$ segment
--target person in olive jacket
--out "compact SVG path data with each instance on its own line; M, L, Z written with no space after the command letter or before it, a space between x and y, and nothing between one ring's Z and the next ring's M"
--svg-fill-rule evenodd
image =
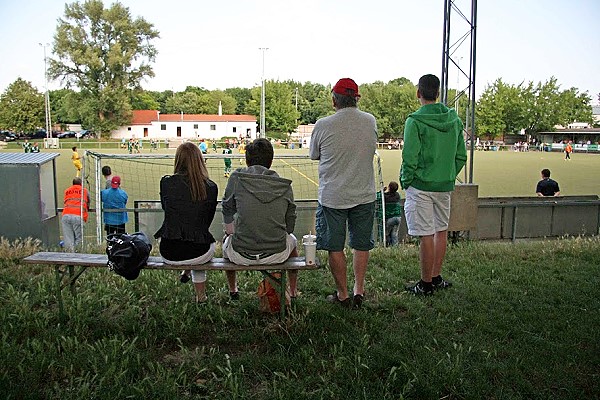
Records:
M297 256L297 240L293 234L296 218L296 211L291 180L280 177L271 167L274 154L273 147L269 141L261 137L246 146L245 157L247 168L239 168L232 173L228 181L222 201L222 210L226 237L223 243L223 256L238 265L276 264L284 262L290 257ZM227 277L231 299L236 300L239 296L235 271L227 271ZM297 270L288 271L290 291L292 297L297 296Z

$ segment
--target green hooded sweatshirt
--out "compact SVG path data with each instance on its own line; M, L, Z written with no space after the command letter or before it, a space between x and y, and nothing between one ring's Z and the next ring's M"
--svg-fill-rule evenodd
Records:
M455 111L440 103L422 105L416 112L409 115L405 123L404 136L403 159L400 174L401 188L406 189L411 186L419 190L437 192L445 192L454 190L456 176L465 165L467 156L463 135L463 125Z

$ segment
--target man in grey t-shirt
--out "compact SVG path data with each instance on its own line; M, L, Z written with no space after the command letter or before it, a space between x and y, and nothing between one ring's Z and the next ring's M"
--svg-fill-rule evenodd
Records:
M319 178L318 205L316 217L317 249L329 250L329 263L337 290L328 300L346 307L361 308L364 294L364 284L370 250L375 246L372 233L376 194L373 164L373 159L377 146L377 130L375 118L370 114L357 109L357 102L360 97L357 84L351 78L343 78L338 81L332 90L332 100L336 113L317 121L313 130L310 145L310 158L319 161ZM347 266L344 251L346 239L346 225L349 232L349 245L354 251L353 263L355 279L353 299L348 293L346 272Z

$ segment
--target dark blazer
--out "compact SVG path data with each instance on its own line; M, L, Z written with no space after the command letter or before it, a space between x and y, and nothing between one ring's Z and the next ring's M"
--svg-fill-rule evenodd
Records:
M163 223L160 229L155 233L154 237L175 240L190 241L194 243L209 244L216 241L209 231L216 210L218 190L217 185L210 179L206 181L207 199L202 201L192 202L191 193L188 180L180 175L167 175L160 180L160 195L162 208L165 214Z

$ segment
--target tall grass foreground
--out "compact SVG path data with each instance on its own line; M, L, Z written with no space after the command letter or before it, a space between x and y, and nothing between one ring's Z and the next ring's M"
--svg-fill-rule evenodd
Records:
M418 278L418 248L413 244L373 251L369 262L364 309L346 310L325 302L324 298L334 287L328 268L300 273L300 295L286 319L259 313L255 291L261 279L258 273L240 273L242 300L229 303L223 274L209 273L209 303L196 306L190 284L179 284L175 271L145 271L132 283L103 269L90 269L77 280L77 296L63 293L69 318L64 324L59 321L52 267L19 265L21 258L35 251L40 244L34 241L0 242L0 398L5 399L255 399L579 399L600 397L600 238L567 238L550 241L510 243L465 242L449 247L444 274L455 286L428 298L414 297L403 291L405 283Z

